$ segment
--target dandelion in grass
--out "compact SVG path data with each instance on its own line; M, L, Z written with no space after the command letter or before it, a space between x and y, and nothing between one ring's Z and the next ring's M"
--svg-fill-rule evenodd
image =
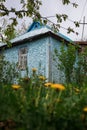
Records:
M36 68L32 68L32 71L35 72L38 70Z
M45 83L44 85L45 87L49 87L53 84L49 82L47 83Z
M45 80L47 79L43 76L39 76L39 79L44 81Z
M16 84L14 84L13 86L12 84L12 88L16 90L19 90L17 89L21 88L21 86Z
M82 111L87 112L87 106L82 109L84 110Z
M27 81L26 82L30 80L30 78L29 77L25 77L24 76L23 81Z
M74 88L75 92L78 93L81 91L77 88Z
M61 84L52 84L51 87L55 89L61 90L61 91L65 90L65 87Z

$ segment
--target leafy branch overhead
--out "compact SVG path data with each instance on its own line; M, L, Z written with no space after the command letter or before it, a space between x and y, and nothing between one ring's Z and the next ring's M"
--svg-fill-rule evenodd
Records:
M18 18L23 18L25 16L33 17L31 16L35 15L36 17L40 17L40 14L38 10L39 10L41 3L41 1L37 0L27 0L25 3L25 0L20 0L21 8L20 10L16 10L16 8L11 7L9 10L5 5L5 1L7 0L2 0L1 4L0 5L0 13L1 11L0 15L1 17L9 15L10 13L14 13Z
M11 33L13 28L13 32L15 30L15 26L17 26L18 22L18 21L16 20L21 19L24 17L30 17L34 20L38 20L46 24L49 22L51 22L52 23L52 27L56 29L57 29L58 32L60 27L61 27L60 25L62 22L67 20L68 19L68 15L66 14L56 14L57 22L58 24L53 23L46 17L42 17L40 13L40 10L39 10L42 4L41 0L19 0L20 7L19 10L14 7L14 6L9 8L7 7L5 3L6 3L6 0L0 0L0 17L3 18L6 16L8 16L9 20L9 24L11 25L8 25L6 29L5 34L6 35L8 36L8 34L11 30ZM71 3L70 0L61 0L64 6L65 5L72 4L73 6L73 7L77 8L78 5L75 3ZM72 29L68 28L69 29L66 29L68 33L72 32L74 33L76 32ZM75 26L78 27L79 27L79 23L78 22L74 22ZM14 37L9 38L11 37L8 37L8 40L12 38ZM14 14L12 15L9 14ZM2 34L1 32L0 35Z
M57 14L56 13L57 21L57 22L61 22L60 23L64 20L65 22L68 17L66 14L61 14L63 15Z
M77 8L78 4L77 3L73 3L69 1L71 0L62 0L62 1L65 6L65 4L69 5L67 4L72 4L73 6L73 7Z

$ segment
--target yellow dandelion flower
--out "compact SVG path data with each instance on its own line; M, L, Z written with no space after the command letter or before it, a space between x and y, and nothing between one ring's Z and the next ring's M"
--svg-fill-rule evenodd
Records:
M25 77L24 76L23 81L29 81L31 79L29 77Z
M63 90L65 90L65 87L61 84L52 84L51 87L62 91Z
M87 107L84 107L83 110L85 112L87 112Z
M32 71L35 72L38 70L36 68L32 68Z
M58 98L56 101L59 103L63 101L62 100Z
M46 87L49 87L53 84L49 82L44 84Z
M12 88L16 90L20 88L21 88L21 86L16 84L12 85Z
M39 79L44 80L45 80L47 79L43 76L39 76Z
M81 91L77 88L74 88L75 92L78 93Z

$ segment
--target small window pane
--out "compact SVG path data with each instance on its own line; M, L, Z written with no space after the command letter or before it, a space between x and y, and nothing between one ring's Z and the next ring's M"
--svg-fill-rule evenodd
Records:
M19 50L19 68L23 70L26 69L27 65L27 48L23 48Z

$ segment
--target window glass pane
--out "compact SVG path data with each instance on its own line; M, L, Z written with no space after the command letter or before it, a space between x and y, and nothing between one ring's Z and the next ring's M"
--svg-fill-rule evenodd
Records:
M27 65L27 48L23 48L19 50L19 65L20 69L26 69Z

